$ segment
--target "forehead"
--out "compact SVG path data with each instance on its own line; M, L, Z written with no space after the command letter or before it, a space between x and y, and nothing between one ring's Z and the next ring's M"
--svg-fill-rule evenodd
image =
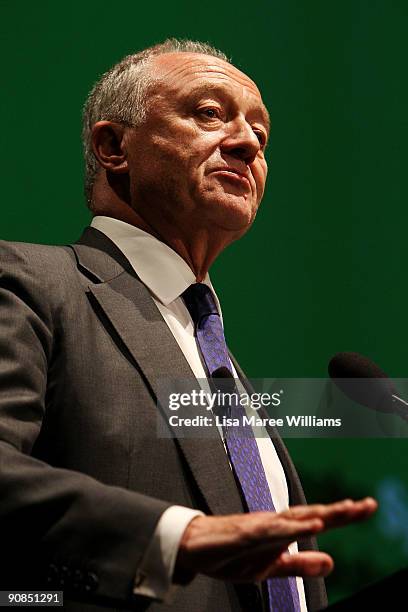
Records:
M204 91L207 84L209 89L219 86L231 91L232 95L243 97L262 107L267 112L262 100L261 94L256 84L249 77L234 66L216 57L198 53L175 52L158 55L154 58L152 70L153 76L158 79L161 84L175 93L187 93L197 88Z

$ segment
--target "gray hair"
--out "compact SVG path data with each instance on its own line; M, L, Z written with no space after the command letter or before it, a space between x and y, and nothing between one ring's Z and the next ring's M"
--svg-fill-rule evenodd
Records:
M85 183L84 190L88 205L92 209L92 192L95 179L100 166L93 152L91 137L93 125L101 120L114 121L134 126L142 124L146 117L148 108L148 91L152 81L151 76L146 68L151 59L160 54L175 52L200 53L216 57L229 63L227 56L221 51L206 43L195 41L172 38L163 42L126 57L115 65L98 80L90 92L83 109L83 126L82 135L85 163Z

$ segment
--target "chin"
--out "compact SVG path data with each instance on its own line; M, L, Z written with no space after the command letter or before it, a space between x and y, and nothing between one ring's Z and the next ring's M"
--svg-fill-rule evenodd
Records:
M214 224L225 230L237 232L244 232L251 226L256 214L253 204L250 200L246 200L242 198L235 198L231 201L229 197L227 201L218 202L216 210L212 205L211 215L209 215Z

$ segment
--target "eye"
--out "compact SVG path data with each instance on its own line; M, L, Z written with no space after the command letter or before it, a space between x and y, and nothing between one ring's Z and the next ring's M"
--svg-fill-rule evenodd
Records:
M200 112L208 118L212 119L221 117L220 116L220 112L219 109L213 107L209 107L201 110Z
M262 147L265 147L266 145L266 137L264 133L262 131L254 129L255 130L253 130L259 141Z

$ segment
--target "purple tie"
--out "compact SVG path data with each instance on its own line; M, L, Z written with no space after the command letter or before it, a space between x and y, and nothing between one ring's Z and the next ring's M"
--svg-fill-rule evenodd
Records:
M246 427L242 425L227 428L225 440L230 460L247 506L250 512L261 511L275 511L272 499L256 441L251 427ZM210 377L220 368L227 368L231 373L231 366L221 321L211 289L203 283L197 283L190 286L182 295L194 323L196 339L207 370ZM267 582L269 598L269 610L275 612L300 612L299 597L295 577L269 579ZM244 413L244 409L239 403L231 407L231 416L238 418L241 424Z

